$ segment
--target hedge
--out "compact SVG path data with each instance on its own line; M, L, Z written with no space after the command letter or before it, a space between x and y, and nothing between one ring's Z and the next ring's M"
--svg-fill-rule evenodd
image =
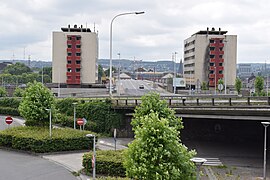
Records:
M37 153L53 152L62 151L81 150L92 149L93 143L92 138L88 138L84 135L91 133L90 131L81 131L70 129L52 129L52 139L50 139L49 134L49 129L40 127L13 127L15 128L10 128L0 132L0 145L5 147Z
M0 98L0 114L11 115L15 116L19 116L18 107L21 101L21 99L19 98Z
M123 150L119 151L109 150L105 151L97 151L96 154L96 173L100 175L111 176L121 177L125 177L126 176L125 172L125 168L123 166ZM88 173L92 172L92 160L91 162L93 152L89 152L91 153L85 153L83 156L83 166L86 173Z

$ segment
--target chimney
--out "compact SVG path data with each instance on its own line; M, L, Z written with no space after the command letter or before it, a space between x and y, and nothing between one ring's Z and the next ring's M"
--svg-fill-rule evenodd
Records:
M70 23L68 26L68 32L70 32Z
M221 28L219 28L219 36L221 33Z

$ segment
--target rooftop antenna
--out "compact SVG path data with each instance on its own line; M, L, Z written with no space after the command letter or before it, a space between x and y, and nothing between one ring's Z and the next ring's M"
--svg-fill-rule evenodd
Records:
M31 56L29 54L28 59L28 67L30 67L30 62Z
M14 64L15 59L15 55L13 51L13 53L12 60Z

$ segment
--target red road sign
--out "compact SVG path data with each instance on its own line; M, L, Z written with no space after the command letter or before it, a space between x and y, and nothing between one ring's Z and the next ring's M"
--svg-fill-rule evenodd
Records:
M5 120L5 121L7 124L11 124L13 121L12 117L11 116L7 116Z
M82 125L84 124L84 120L82 118L78 118L77 120L77 124L81 126Z

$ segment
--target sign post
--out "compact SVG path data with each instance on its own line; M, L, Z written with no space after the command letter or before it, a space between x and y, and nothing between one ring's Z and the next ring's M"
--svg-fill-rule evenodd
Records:
M81 127L84 123L84 120L82 118L78 118L77 120L77 124L80 126L80 130L81 132Z
M117 132L115 128L114 130L114 135L115 147L115 152L116 150L116 132Z
M13 120L11 116L7 116L5 120L5 121L8 125L9 128L10 124L14 121Z
M83 130L84 132L85 123L86 125L87 121L85 118L82 118L84 123L83 124Z

